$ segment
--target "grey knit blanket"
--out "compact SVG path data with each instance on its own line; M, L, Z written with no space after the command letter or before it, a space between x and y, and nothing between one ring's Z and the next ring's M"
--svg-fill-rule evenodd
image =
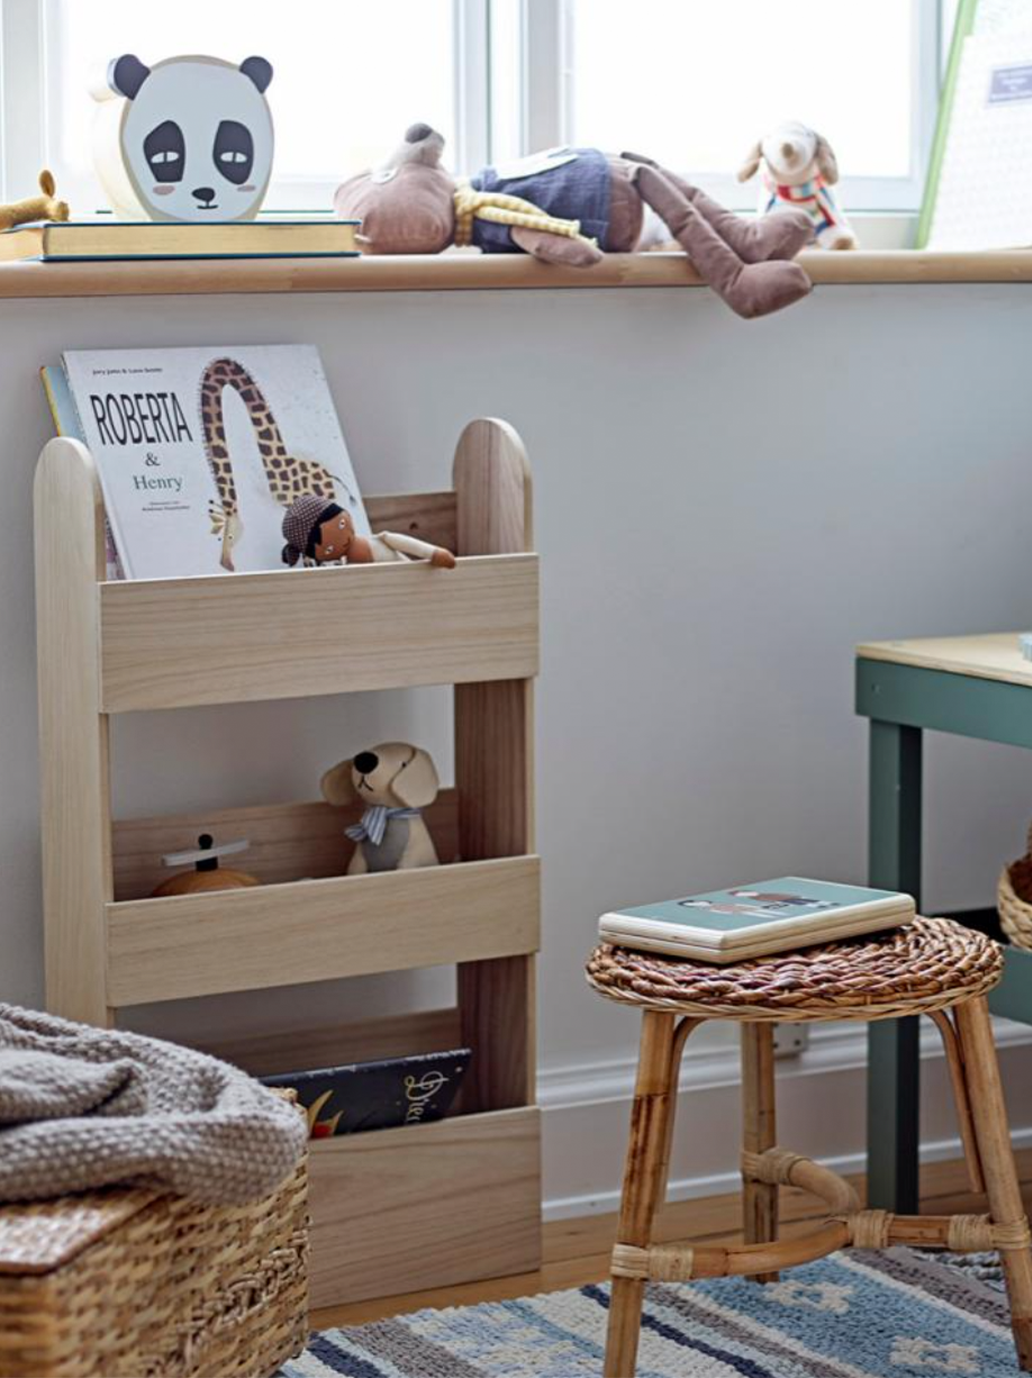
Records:
M299 1162L305 1150L307 1129L296 1108L234 1067L177 1045L119 1030L102 1030L0 1003L0 1201L33 1200L118 1183L166 1190L207 1203L237 1205L256 1201L272 1192Z

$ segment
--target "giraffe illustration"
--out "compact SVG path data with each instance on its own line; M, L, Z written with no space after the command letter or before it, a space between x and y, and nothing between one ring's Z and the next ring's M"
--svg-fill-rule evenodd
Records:
M211 501L212 533L221 537L221 564L228 571L234 571L233 550L243 531L231 459L227 445L223 407L224 390L231 387L245 404L259 450L262 464L271 495L285 508L301 495L310 494L330 500L336 498L335 477L319 462L291 455L284 441L268 401L250 373L243 365L228 357L219 357L207 365L200 381L200 412L202 440L218 492L218 502Z

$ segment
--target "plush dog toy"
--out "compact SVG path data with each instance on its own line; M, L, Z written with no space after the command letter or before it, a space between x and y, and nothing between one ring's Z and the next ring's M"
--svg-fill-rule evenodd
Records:
M455 556L447 550L406 534L385 531L366 537L357 535L350 515L337 504L307 493L295 500L286 511L282 525L286 543L282 552L283 563L293 566L300 560L307 564L357 564L428 559L432 565L444 568L455 568Z
M839 180L837 160L827 139L797 121L780 126L756 143L737 174L740 182L750 180L762 166L762 185L759 200L760 213L804 211L812 221L818 246L830 250L857 249L857 241L848 221L838 208L829 188Z
M339 806L360 799L366 805L360 823L346 830L347 836L357 844L346 873L352 875L438 865L437 853L420 811L434 802L440 785L434 763L426 751L406 743L388 742L358 753L353 758L341 762L323 775L320 790L329 804Z
M56 189L53 174L45 168L39 175L40 196L5 205L0 206L0 230L10 229L22 224L41 220L67 222L70 214L68 204L55 198Z
M638 247L646 204L658 214L701 275L734 311L745 318L765 315L801 299L812 289L805 271L789 260L812 239L812 224L805 214L749 222L732 214L674 174L638 154L608 155L594 148L556 149L505 166L489 167L467 182L458 181L440 165L445 140L427 124L412 124L399 148L382 166L350 178L335 192L334 205L339 217L361 219L359 242L365 252L379 254L435 254L454 244L472 244L487 252L526 252L547 263L590 268L607 252L629 252Z

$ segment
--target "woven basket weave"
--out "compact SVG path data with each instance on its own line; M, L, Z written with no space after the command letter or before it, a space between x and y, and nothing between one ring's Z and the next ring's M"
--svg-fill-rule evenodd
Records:
M587 964L587 982L605 996L624 1003L711 1019L736 1019L752 1022L775 1021L876 1020L937 1011L986 993L999 982L1002 972L1002 948L985 936L949 920L920 917L900 928L883 934L828 944L722 966L631 950L604 943L594 950Z
M997 889L997 906L1002 928L1014 945L1032 950L1032 904L1022 896L1032 893L1032 828L1030 828L1026 856L1004 868L999 879Z
M278 1191L258 1204L245 1207L212 1207L171 1196L119 1188L0 1208L0 1374L5 1378L264 1378L304 1347L307 1331L307 1163L303 1163Z

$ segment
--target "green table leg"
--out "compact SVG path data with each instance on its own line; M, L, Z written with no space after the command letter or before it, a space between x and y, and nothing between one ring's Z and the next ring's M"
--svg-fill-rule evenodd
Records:
M918 1204L919 1080L918 1019L910 1018L873 1023L869 1030L868 1117L868 1206L904 1213L916 1212ZM869 883L874 887L911 892L920 906L922 742L921 729L871 719L870 726L869 823Z

